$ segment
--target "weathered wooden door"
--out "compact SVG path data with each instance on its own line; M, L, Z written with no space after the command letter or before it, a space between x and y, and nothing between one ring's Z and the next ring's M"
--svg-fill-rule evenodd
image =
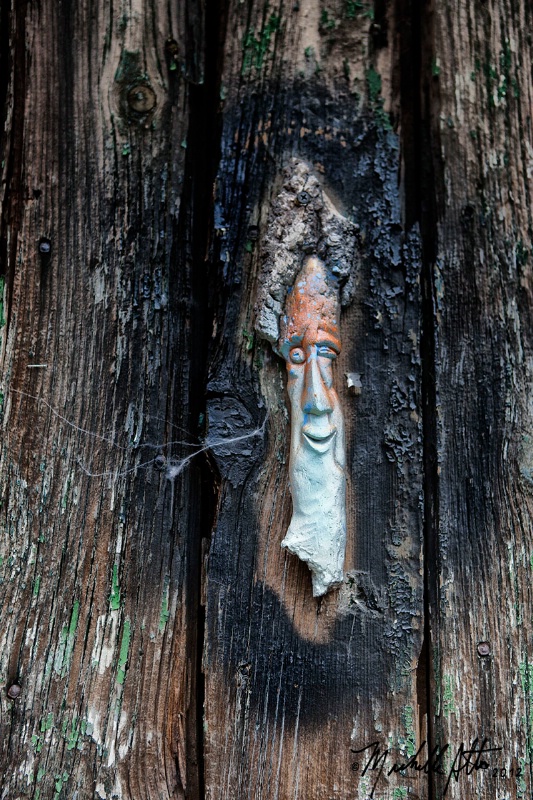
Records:
M1 798L281 800L506 799L531 798L533 789L533 426L532 119L532 8L525 0L395 0L211 0L114 0L0 0L1 225L0 230L0 683ZM342 585L315 599L308 566L280 545L292 517L289 478L290 423L285 364L267 340L271 315L280 316L287 291L280 263L299 263L316 253L342 278L341 350L333 375L346 430L346 553Z

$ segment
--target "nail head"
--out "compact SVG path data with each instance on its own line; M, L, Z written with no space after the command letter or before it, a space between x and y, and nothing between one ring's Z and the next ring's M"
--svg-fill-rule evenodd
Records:
M7 692L8 697L11 699L15 699L19 697L21 693L21 688L18 684L14 683L9 688Z
M484 657L489 655L491 650L490 645L490 643L486 641L482 641L484 642L479 642L477 649L479 655Z
M156 96L154 91L148 86L144 84L138 84L130 89L127 96L127 101L131 110L137 113L148 113L156 106Z
M164 455L160 454L158 454L155 458L154 463L155 467L160 470L164 469L166 465L166 459Z

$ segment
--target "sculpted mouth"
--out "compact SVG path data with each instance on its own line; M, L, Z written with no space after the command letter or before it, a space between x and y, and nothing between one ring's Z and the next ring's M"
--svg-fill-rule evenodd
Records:
M328 431L316 430L303 430L303 434L309 445L313 449L322 452L326 451L336 434L336 430L335 428Z
M333 429L328 433L320 431L304 431L304 435L308 438L314 441L321 442L325 442L323 441L329 440L334 436L335 430Z

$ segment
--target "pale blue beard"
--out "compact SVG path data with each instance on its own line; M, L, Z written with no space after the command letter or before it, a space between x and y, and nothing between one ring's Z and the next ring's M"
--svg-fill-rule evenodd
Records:
M312 572L313 597L322 596L333 586L342 582L346 540L346 494L344 469L335 461L335 451L343 453L344 445L341 421L336 434L337 442L333 441L327 453L315 453L303 440L301 432L291 437L290 472L291 491L293 502L293 514L290 525L282 545L307 563Z

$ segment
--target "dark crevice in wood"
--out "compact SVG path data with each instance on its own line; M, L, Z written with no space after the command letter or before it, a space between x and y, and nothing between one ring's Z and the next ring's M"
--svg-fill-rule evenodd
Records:
M220 157L221 122L220 105L220 88L225 24L223 0L208 0L203 13L205 25L202 31L204 58L203 68L195 63L196 84L190 86L190 122L185 172L187 220L182 219L182 233L187 227L191 237L188 252L189 288L191 301L190 360L190 430L196 430L201 437L205 432L207 370L214 302L217 291L217 265L210 260L214 207L214 185ZM187 580L188 605L196 619L188 627L188 654L191 671L190 679L195 683L190 698L196 705L189 715L187 739L188 760L195 778L187 783L186 796L198 800L205 797L204 728L205 679L202 664L205 635L205 608L203 594L204 572L204 558L218 506L218 477L207 455L196 464L195 497L191 497L191 525L189 537L189 566Z
M6 122L8 111L7 102L9 78L12 73L10 66L10 31L11 27L10 10L10 3L4 0L0 4L0 133L0 147L3 154L7 152L7 145ZM4 187L0 213L0 276L5 279L8 254L6 229L7 225L7 191ZM4 299L0 297L0 302Z
M15 3L2 0L0 4L0 144L3 158L7 161L0 171L5 175L5 183L1 197L0 220L0 276L5 277L7 290L7 307L4 311L6 326L6 337L10 321L12 304L11 300L14 266L16 261L17 239L22 208L22 157L26 88L26 52L25 29L27 0L21 0ZM9 113L8 104L11 104L11 125L6 132L6 123ZM11 240L8 245L8 228L11 233Z
M2 152L5 152L5 125L8 111L7 102L9 79L12 73L10 67L10 34L11 24L10 13L11 9L8 0L2 0L0 3L0 127L2 143Z
M398 0L398 18L400 45L400 87L404 175L405 221L407 229L418 225L422 242L421 288L422 294L422 325L421 342L424 482L424 639L417 670L417 690L421 715L426 714L428 753L434 748L434 713L436 706L434 694L434 649L436 645L435 629L438 611L438 579L439 573L438 522L439 516L436 364L437 342L434 267L437 255L437 206L438 178L434 156L438 149L437 132L432 123L438 116L438 84L433 52L433 10L431 0ZM428 782L428 800L436 797L431 775Z
M190 0L184 4L184 17L186 33L186 54L185 65L187 80L200 85L204 82L206 75L206 56L205 50L206 40L206 25L210 25L210 20L206 18L206 12L210 11L211 3L200 0Z
M425 629L425 633L417 665L416 674L416 693L419 710L419 731L418 729L419 742L427 740L429 724L428 723L428 660L428 648Z

